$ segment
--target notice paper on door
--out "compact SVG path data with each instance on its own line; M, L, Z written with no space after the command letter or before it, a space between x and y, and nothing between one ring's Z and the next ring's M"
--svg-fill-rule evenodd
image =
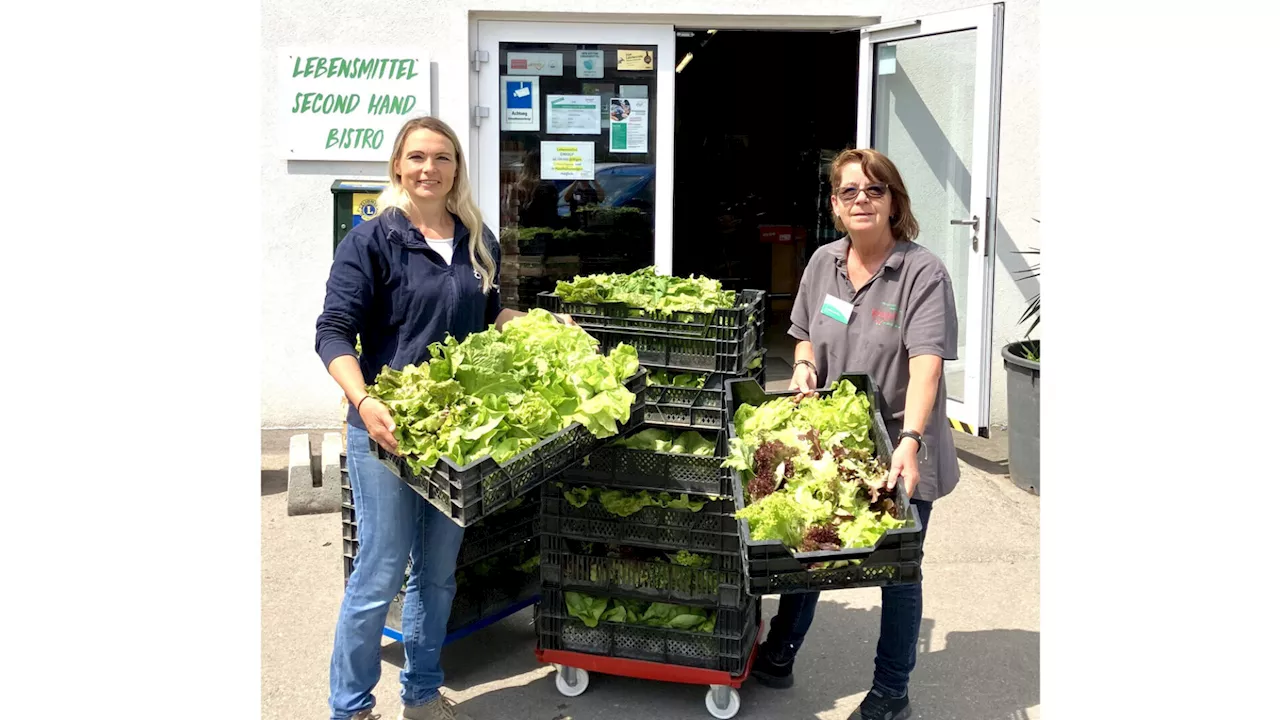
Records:
M601 97L592 95L565 95L547 94L547 133L554 134L598 135L602 132L601 115Z
M595 176L594 142L578 143L570 143L550 141L544 141L540 143L541 159L541 179L546 180L562 179L577 180L592 180Z
M619 49L617 52L617 60L616 65L617 69L621 71L632 70L636 71L653 70L653 55L651 51L645 50Z
M539 109L539 77L521 77L501 76L502 89L500 127L501 131L538 131L540 126Z
M576 50L577 69L576 72L578 78L604 78L604 50Z
M610 151L614 153L648 153L649 111L649 100L638 98L612 98L610 102Z

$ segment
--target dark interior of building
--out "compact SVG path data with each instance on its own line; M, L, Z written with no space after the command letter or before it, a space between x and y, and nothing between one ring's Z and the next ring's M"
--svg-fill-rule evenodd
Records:
M827 162L855 139L858 36L854 33L725 31L683 30L677 34L676 63L684 63L676 77L673 270L678 275L701 274L720 279L730 288L761 288L770 292L775 328L786 317L805 261L817 247L838 237L828 214Z

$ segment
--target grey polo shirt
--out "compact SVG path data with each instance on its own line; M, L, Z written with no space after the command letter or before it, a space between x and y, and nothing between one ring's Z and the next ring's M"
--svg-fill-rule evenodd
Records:
M953 288L945 266L939 258L915 242L899 241L880 269L856 294L846 272L847 237L819 248L806 266L791 315L790 336L813 343L818 386L822 388L845 372L867 372L876 382L882 395L879 402L893 446L904 420L910 357L926 354L938 355L945 360L956 360L958 325ZM946 413L945 376L940 379L936 399L923 434L929 450L919 456L920 481L913 497L931 502L951 492L959 481L958 463ZM853 305L848 324L822 311L828 296Z

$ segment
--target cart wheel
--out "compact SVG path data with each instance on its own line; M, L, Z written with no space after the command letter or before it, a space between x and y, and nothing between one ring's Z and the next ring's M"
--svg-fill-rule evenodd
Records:
M589 674L585 669L563 666L558 666L555 681L557 690L566 697L575 697L580 695L587 689L589 682Z
M705 702L708 712L714 717L721 720L727 720L736 716L740 708L740 697L738 691L734 688L722 685L712 685L705 696Z

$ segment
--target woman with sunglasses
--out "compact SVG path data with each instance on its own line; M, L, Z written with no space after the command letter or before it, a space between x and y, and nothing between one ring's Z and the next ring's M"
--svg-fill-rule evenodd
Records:
M789 334L797 340L792 388L797 400L831 384L844 372L867 372L881 390L880 406L895 449L886 482L890 490L902 481L926 529L933 502L953 490L959 479L958 463L945 412L946 396L942 360L957 358L958 323L952 283L942 260L913 241L919 231L901 175L889 159L873 149L845 149L831 165L831 208L836 226L848 235L819 249L806 266L793 309ZM921 584L915 583L882 587L882 612L872 688L848 720L903 720L912 714L907 692L909 676L914 667L922 612ZM814 592L783 595L752 675L765 686L784 689L793 685L793 661L813 620L819 595Z

